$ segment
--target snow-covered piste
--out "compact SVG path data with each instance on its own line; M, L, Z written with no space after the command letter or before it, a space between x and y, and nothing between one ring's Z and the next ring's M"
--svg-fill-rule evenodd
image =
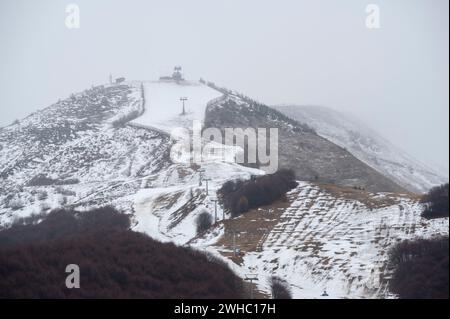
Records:
M191 128L194 120L204 121L207 104L211 101L222 96L222 93L203 84L189 81L183 81L178 83L174 81L155 81L151 82L144 82L145 108L144 114L130 123L141 126L158 129L170 134L172 129L181 127L184 128ZM185 115L182 115L183 110L181 98L188 98L185 102Z

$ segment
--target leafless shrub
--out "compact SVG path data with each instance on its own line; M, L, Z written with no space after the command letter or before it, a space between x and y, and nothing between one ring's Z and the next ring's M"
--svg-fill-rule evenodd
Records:
M425 208L422 214L423 217L428 219L437 218L449 217L449 183L443 185L432 188L426 195L424 195L421 201L425 204Z
M270 284L272 296L273 299L292 299L292 295L291 290L287 282L279 277L273 275L270 279Z
M411 299L422 299L426 298L437 299L448 299L449 293L449 241L448 236L429 239L420 239L412 241L403 241L392 248L389 253L390 266L395 270L389 284L391 291L399 295L400 298Z
M202 233L211 227L212 223L212 215L205 211L201 213L200 213L196 219L196 226L197 234L201 234Z

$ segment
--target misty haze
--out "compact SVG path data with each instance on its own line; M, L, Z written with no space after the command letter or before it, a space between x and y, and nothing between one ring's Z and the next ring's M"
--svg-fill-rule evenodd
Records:
M63 1L1 0L0 5L0 233L0 299L95 298L200 299L352 299L419 298L448 299L449 43L449 3L445 0L387 1L334 0L268 1L262 0L123 1L89 0ZM180 304L172 313L211 315L211 309Z

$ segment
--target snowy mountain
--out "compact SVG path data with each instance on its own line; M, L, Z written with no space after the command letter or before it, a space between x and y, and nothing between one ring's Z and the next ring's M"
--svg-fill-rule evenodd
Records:
M413 195L400 194L402 188L356 158L347 151L315 133L312 129L274 110L233 92L208 85L186 81L144 81L100 86L75 94L0 130L0 227L7 226L19 218L35 214L47 214L52 208L65 207L84 209L110 204L130 216L133 230L145 233L163 242L172 242L212 253L227 262L236 273L243 277L249 273L256 273L259 279L257 288L264 296L269 294L267 279L274 274L287 279L297 298L321 298L322 290L327 290L330 297L378 298L391 296L386 290L389 274L386 251L400 239L448 233L448 218L428 222L420 217L421 205ZM200 163L174 162L171 158L175 140L169 133L175 128L183 128L178 134L191 135L193 120L203 121L206 127L276 127L280 129L280 167L293 167L300 182L284 199L234 218L224 210L216 192L226 181L238 179L245 180L265 173L262 169L237 164L233 160L235 149L225 148L231 155L225 159L208 158ZM196 235L195 220L201 212L209 212L216 221L207 232ZM191 148L178 148L181 158L191 158ZM180 97L186 97L184 116ZM236 247L240 252L237 257L232 253ZM363 185L367 190L355 188Z
M405 189L357 158L348 151L340 146L319 135L309 126L294 120L275 110L241 95L233 94L228 94L228 98L210 106L206 115L205 126L223 129L230 127L245 128L278 128L278 167L291 169L295 171L298 179L322 183L329 183L342 186L361 187L372 191L399 192L405 192Z
M359 159L410 191L422 193L427 191L434 186L448 182L448 176L444 176L414 159L409 155L372 130L365 125L350 117L326 107L318 106L293 106L284 105L280 106L275 106L276 109L293 118L312 127L320 135L340 146L345 148Z

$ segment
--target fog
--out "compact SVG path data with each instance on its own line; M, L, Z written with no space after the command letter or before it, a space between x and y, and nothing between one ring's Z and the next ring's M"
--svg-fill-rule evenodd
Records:
M0 0L0 126L4 126L75 92L84 90L94 84L107 83L109 74L136 80L152 80L171 72L174 65L182 65L186 78L196 80L202 77L215 83L241 92L269 105L284 103L322 105L353 114L394 143L430 166L449 171L449 83L448 0L340 0L265 1L259 0L174 0L148 1L74 0L80 9L80 29L68 29L65 23L67 1ZM379 4L380 11L380 29L368 29L365 23L367 3Z

